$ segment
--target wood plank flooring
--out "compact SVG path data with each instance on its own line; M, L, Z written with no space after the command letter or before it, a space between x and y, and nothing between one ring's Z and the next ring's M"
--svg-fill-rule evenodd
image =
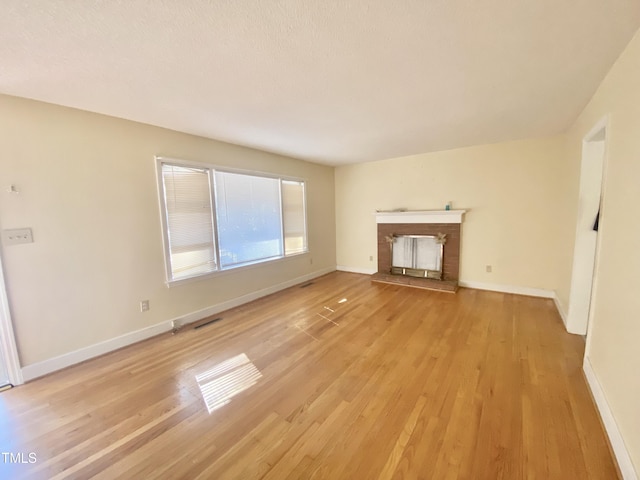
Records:
M0 394L0 452L35 453L36 464L16 464L0 461L0 478L197 479L616 479L616 469L581 371L584 340L566 333L551 300L465 289L453 294L371 283L368 276L337 272L316 280L304 288L295 287L219 315L222 320L196 330L187 326L176 335L163 335L56 373ZM210 414L202 393L207 394L213 409Z

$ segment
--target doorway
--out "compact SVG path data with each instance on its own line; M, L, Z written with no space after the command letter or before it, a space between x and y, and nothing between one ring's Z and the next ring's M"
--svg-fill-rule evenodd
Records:
M2 262L2 257L0 254L0 388L7 385L18 385L23 383L23 377L20 367L14 333L11 318Z
M0 351L0 391L4 387L10 384L10 382L8 376L8 372L5 365L4 359L4 355L2 351Z
M583 335L587 335L590 315L593 305L593 288L597 270L598 232L601 224L603 179L606 155L607 129L608 119L604 118L583 138L578 210L570 296L566 328L571 333Z

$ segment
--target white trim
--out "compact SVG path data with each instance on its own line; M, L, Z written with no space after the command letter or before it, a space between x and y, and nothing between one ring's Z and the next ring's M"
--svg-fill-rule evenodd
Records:
M132 332L86 347L55 357L34 364L28 365L22 368L22 374L26 382L42 376L101 355L149 338L171 330L172 326L171 321L166 321L155 325Z
M239 306L257 299L335 271L336 267L328 267L258 291L254 292L193 312L132 332L40 362L23 367L22 374L24 381L28 381L129 345L172 330L174 321L178 321L185 325L208 317L229 309Z
M378 269L372 268L349 267L347 266L338 266L337 265L336 270L346 272L363 274L368 275L372 275L376 273Z
M567 314L564 308L557 295L557 292L554 292L554 294L553 299L557 310L562 320L565 327L566 329L567 325Z
M569 301L565 325L568 332L575 334L586 335L594 310L599 265L600 247L600 234L604 223L605 213L605 205L604 201L609 147L609 124L610 118L608 114L600 119L583 138L581 145L580 186L577 204L579 213L577 217L576 222ZM588 225L583 224L584 216L579 212L585 210L584 202L586 198L594 198L594 191L590 188L585 188L585 171L589 165L594 165L594 162L600 162L600 181L598 187L598 210L600 221L600 231L596 234L590 230L594 216L586 220ZM603 143L603 150L597 161L593 156L593 147L589 148L590 144L597 143ZM595 240L595 244L586 246L584 245ZM588 285L583 285L584 280L589 280ZM595 216L595 210L590 212Z
M337 267L333 266L310 273L279 284L268 287L212 306L172 319L167 322L171 325L175 321L181 322L183 325L188 324L247 303L260 298L308 281L335 271Z
M605 204L607 181L607 175L612 132L610 123L611 119L610 114L606 114L594 127L590 132L589 138L593 139L599 130L604 130L604 138L605 146L603 158L600 200L600 207L599 228L598 237L596 242L595 259L591 295L591 301L587 321L586 334L585 357L590 351L590 347L593 336L590 333L590 325L593 325L593 320L598 293L599 285L599 271L601 250L602 246L601 238L601 232L606 223L606 216L607 210Z
M499 292L554 299L554 300L562 318L564 314L558 302L555 291L550 290L527 287L505 285L493 284L470 281L459 281L459 286L467 288ZM370 275L375 274L378 270L356 267L352 267L337 265L336 270L340 271Z
M16 345L5 281L1 254L0 256L0 350L3 357L0 361L4 362L6 368L9 382L14 385L21 385L24 381L20 366L18 351Z
M170 281L164 281L166 288L172 288L186 284L203 281L203 280L220 277L241 271L259 268L263 268L267 265L277 263L289 261L305 255L311 257L311 254L308 250L303 252L288 255L288 256L273 258L266 260L259 260L255 262L232 267L228 267L223 270L219 270L198 276L191 277Z
M549 290L526 287L492 284L470 281L459 281L459 286L467 288L499 292L553 299L559 314L566 326L566 314L555 291ZM340 271L370 275L375 274L378 270L364 268L343 266L337 265L336 270Z
M432 223L457 224L462 223L462 217L467 210L431 210L427 211L379 211L374 213L377 224L403 224L408 223L423 224Z
M597 140L594 137L603 130L605 131L605 137L602 139L606 139L608 132L610 114L607 114L601 118L591 129L583 138L583 142L587 142Z
M623 480L638 480L638 476L635 470L629 453L625 445L623 437L618 427L601 385L593 369L588 357L586 355L583 361L583 369L587 383L592 393L597 408L603 423L619 468L622 475Z
M522 295L546 298L555 298L555 292L551 290L540 289L536 288L506 285L492 284L470 281L459 281L459 286L468 288L492 291Z

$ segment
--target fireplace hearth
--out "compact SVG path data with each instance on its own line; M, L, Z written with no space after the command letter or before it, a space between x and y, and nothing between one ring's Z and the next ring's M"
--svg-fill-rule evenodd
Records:
M414 287L453 292L457 291L459 272L460 242L461 224L464 210L447 210L443 211L376 212L376 219L378 230L378 272L371 277L373 282L390 283Z

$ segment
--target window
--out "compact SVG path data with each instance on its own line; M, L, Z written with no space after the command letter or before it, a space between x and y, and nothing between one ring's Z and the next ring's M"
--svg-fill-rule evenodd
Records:
M171 275L171 281L212 272L216 270L216 261L214 243L211 192L208 170L178 166L176 165L162 164L162 179L164 190L164 199L166 214L166 227L168 238L168 252Z
M189 165L181 162L158 159L160 198L163 223L167 276L169 282L206 275L218 271L303 253L307 251L305 183L301 181L244 173L224 171L204 166Z
M284 247L287 255L305 252L307 248L305 208L305 186L303 182L287 181L281 181L282 203L282 208L284 220Z
M216 214L218 222L218 236L220 244L220 259L222 268L263 259L282 257L283 252L281 207L280 203L280 179L215 171L215 184Z

